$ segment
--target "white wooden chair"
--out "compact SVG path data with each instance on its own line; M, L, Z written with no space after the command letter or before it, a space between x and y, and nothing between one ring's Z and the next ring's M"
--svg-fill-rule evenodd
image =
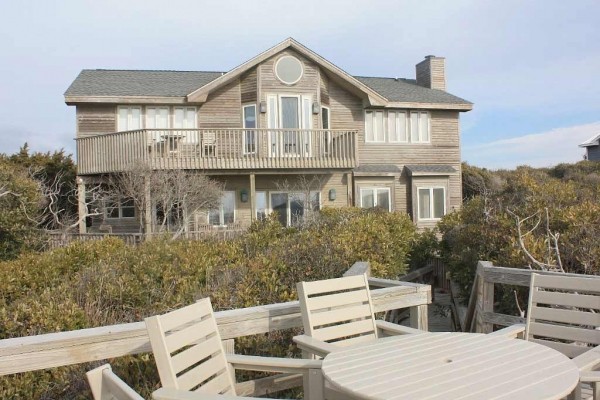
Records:
M320 361L267 357L245 356L225 353L209 298L205 298L193 304L163 315L150 317L145 320L160 378L163 387L153 393L153 398L160 400L183 398L216 398L221 395L227 395L223 398L236 398L234 369L270 372L293 373L304 373L304 391L306 399L322 399L323 381Z
M388 335L424 333L420 330L402 326L381 320L376 320L370 294L367 276L365 274L354 276L310 282L301 282L297 284L297 288L305 334L293 338L297 345L303 352L305 357L309 355L324 356L339 347L376 339L382 335Z
M86 374L92 393L94 400L145 400L140 395L118 377L112 370L110 364L104 364L104 365L89 371Z
M493 335L502 335L514 337L519 337L548 346L564 354L573 360L580 369L581 381L585 386L580 386L573 395L574 399L587 398L600 400L600 341L600 279L592 277L565 275L544 275L532 273L531 278L526 325L516 325L494 332ZM589 389L586 384L592 385Z

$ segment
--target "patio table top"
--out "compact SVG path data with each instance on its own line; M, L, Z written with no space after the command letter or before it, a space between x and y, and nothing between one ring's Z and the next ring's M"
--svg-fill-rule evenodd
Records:
M337 350L326 356L323 362L323 373L327 382L346 396L357 399L474 399L547 400L560 399L572 392L578 382L579 374L575 364L566 356L545 346L523 340L479 334L445 332L405 335L385 338Z

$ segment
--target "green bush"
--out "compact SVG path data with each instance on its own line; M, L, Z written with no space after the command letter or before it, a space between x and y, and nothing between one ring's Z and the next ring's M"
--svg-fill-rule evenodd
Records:
M299 281L338 277L356 261L371 261L373 275L392 278L405 273L412 249L420 239L415 228L406 214L348 209L324 209L319 217L303 228L286 228L281 226L274 217L255 223L245 235L230 241L172 241L162 238L131 247L116 239L106 239L101 241L74 243L68 247L39 254L24 254L15 260L0 263L0 339L138 321L145 317L190 304L196 299L210 296L216 309L229 309L296 300L295 284ZM0 377L0 398L30 399L63 398L90 398L84 380L85 372L100 363L93 363ZM158 377L150 354L110 360L115 370L126 381L146 396L158 387ZM267 335L257 335L235 341L238 351L250 354L290 355L293 351L290 339L293 332L275 332Z

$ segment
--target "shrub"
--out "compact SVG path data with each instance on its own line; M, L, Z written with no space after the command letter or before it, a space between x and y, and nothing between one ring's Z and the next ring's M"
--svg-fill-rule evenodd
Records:
M296 281L338 277L356 261L371 261L373 275L393 278L406 272L410 253L419 236L407 215L355 209L324 209L320 216L301 229L282 227L274 217L255 223L245 235L230 241L201 240L196 241L157 239L131 248L118 239L105 239L101 241L73 243L68 247L39 254L25 254L12 261L0 263L0 339L137 321L146 317L188 304L201 297L210 296L216 309L227 309L296 300ZM84 379L85 371L100 363L93 363L0 377L0 398L90 398ZM133 357L122 357L110 361L115 370L127 382L147 397L158 385L158 378L151 355L144 354ZM290 355L293 350L290 339L294 331L242 338L236 341L238 351L254 354Z

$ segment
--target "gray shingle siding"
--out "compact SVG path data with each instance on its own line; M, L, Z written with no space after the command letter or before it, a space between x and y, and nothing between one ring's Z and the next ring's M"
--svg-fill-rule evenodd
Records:
M588 146L590 147L586 147L587 151L587 159L591 161L600 161L600 146Z

